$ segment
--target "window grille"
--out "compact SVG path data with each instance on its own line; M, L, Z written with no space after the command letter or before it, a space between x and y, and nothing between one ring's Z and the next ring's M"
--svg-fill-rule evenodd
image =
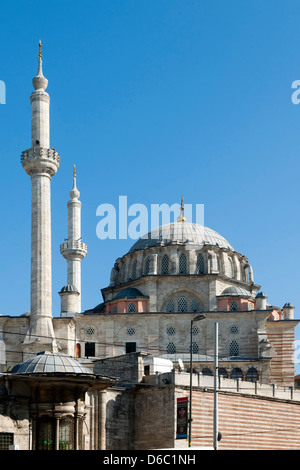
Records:
M127 330L127 334L130 335L134 335L135 333L135 329L132 327L128 327Z
M94 334L94 328L90 327L89 326L86 330L86 335L90 336Z
M194 335L198 334L199 330L200 329L196 326L193 326L192 329L192 334Z
M197 343L196 342L192 342L192 346L191 344L190 349L191 352L191 349L193 354L197 354L199 352L199 348Z
M237 342L236 341L232 341L230 344L230 350L229 352L230 356L238 356L239 354L239 347Z
M192 312L196 313L200 311L199 306L199 302L197 300L193 299L191 303L191 312Z
M197 259L196 267L196 271L198 275L203 275L205 272L205 266L204 259L202 254L198 254Z
M238 311L238 305L237 301L231 301L230 306L230 311Z
M145 265L145 275L148 275L150 271L150 265L151 259L149 256L146 260Z
M187 262L186 255L183 253L181 253L179 257L179 274L187 274Z
M167 313L171 313L175 311L175 309L173 301L169 301L166 306L166 309Z
M66 416L59 420L59 450L74 450L75 446L74 447L75 442L74 437L74 418L73 418L69 416Z
M132 279L135 280L137 276L136 273L137 263L136 259L133 263L132 268Z
M176 352L176 347L173 342L172 342L168 343L168 344L166 349L168 354L175 354Z
M169 259L167 255L164 255L162 259L161 266L161 274L165 275L169 274Z
M133 303L129 303L128 306L128 313L136 313L136 305Z
M168 327L166 330L167 334L170 335L174 335L176 331L174 327Z
M37 444L36 446L37 450L54 450L55 446L55 426L54 419L47 416L37 419Z
M178 300L177 307L178 305L178 312L187 312L187 299L186 301L185 297L180 297Z
M230 326L230 333L233 334L237 334L238 332L238 327L237 325L234 325Z
M14 444L14 434L12 433L0 432L0 450L9 450L9 446Z

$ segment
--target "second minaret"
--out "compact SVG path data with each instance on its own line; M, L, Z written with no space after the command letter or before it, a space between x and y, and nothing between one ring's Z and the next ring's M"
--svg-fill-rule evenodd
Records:
M60 249L62 255L67 261L67 285L63 287L59 293L61 297L61 316L73 316L77 313L81 313L81 260L87 255L87 245L82 242L81 233L81 203L79 200L80 193L77 188L76 183L76 177L75 166L74 164L73 183L73 187L70 193L71 199L67 202L68 212L68 237L67 241L61 244Z

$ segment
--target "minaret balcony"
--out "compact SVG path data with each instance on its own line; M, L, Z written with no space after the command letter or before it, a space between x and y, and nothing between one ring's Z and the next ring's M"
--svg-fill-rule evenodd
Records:
M69 241L65 242L60 245L60 251L62 255L65 259L79 258L81 259L85 257L87 253L87 245L78 239L77 241Z
M27 174L31 175L37 173L46 173L52 176L56 173L59 167L60 163L60 155L52 148L42 148L37 146L33 148L28 149L22 152L21 157L21 162L23 167Z

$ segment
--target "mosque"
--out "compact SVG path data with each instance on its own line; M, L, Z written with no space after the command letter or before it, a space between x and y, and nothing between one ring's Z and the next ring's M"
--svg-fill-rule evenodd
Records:
M71 374L83 374L80 387L85 392L91 388L101 390L114 384L114 378L90 376L94 362L135 353L163 359L174 368L188 370L192 353L194 371L208 377L213 375L214 355L214 324L219 323L219 377L281 387L292 387L294 383L294 331L299 321L294 318L294 307L288 300L283 307L273 306L254 279L253 269L246 256L236 251L229 241L210 228L185 221L183 200L176 220L152 230L136 242L126 254L116 260L111 270L110 284L102 289L102 302L83 312L81 308L81 263L89 251L81 236L81 205L75 166L68 205L68 234L59 251L66 260L66 285L60 289L61 307L60 317L53 317L52 310L51 217L51 180L59 169L60 157L54 148L50 147L49 96L46 90L49 81L43 76L41 46L39 50L38 74L33 78L34 91L31 95L31 147L21 153L21 163L31 182L31 298L30 313L20 316L0 315L0 372L9 375L9 380L25 373L28 381L28 373L42 371L47 357L48 371L55 373L66 371L65 363L71 360ZM144 374L150 373L145 365Z

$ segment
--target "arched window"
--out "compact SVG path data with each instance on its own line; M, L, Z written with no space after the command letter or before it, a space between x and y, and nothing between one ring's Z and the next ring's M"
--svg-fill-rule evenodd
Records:
M221 377L227 378L228 376L227 372L225 368L219 368L218 371L218 376L223 376Z
M238 302L236 301L231 301L230 306L230 311L238 311Z
M131 302L131 303L128 304L128 313L136 313L136 306L135 304Z
M249 368L246 375L246 381L253 382L257 382L259 377L258 375L258 371L254 368Z
M179 274L183 274L183 275L187 274L187 259L185 254L184 253L180 253L179 260Z
M132 279L135 280L137 276L136 273L137 275L136 270L137 266L137 262L136 259L133 263L132 268Z
M187 312L187 301L185 297L180 297L178 300L177 304L177 308L178 312Z
M199 302L195 299L193 299L191 303L191 312L196 313L198 313L200 311Z
M238 378L242 379L243 378L243 374L241 370L242 369L236 368L235 367L232 371L231 376L232 379L236 379Z
M229 355L232 356L238 356L239 354L239 347L237 342L235 341L231 341L230 346Z
M166 255L165 254L162 258L161 265L161 273L162 275L166 275L169 274L169 257Z
M171 313L175 311L175 309L173 301L168 301L167 305L166 306L166 311L167 313Z
M81 356L81 347L80 343L77 343L75 347L75 356L76 358L80 358Z
M196 272L199 275L203 275L205 272L205 264L203 255L201 253L197 255Z
M202 370L202 374L208 376L212 376L212 373L210 369L209 368L205 368Z
M231 259L229 256L228 261L228 276L231 278L235 277L234 276L234 270L232 257Z
M146 260L145 265L145 269L144 271L145 275L148 275L150 270L150 265L151 259L149 256Z
M55 423L54 419L48 416L44 416L37 419L36 445L36 450L55 450Z
M166 350L167 350L167 354L175 354L176 352L176 347L173 342L169 342L171 343L168 343Z
M75 427L74 418L70 416L65 416L59 420L59 450L74 450L75 448Z

